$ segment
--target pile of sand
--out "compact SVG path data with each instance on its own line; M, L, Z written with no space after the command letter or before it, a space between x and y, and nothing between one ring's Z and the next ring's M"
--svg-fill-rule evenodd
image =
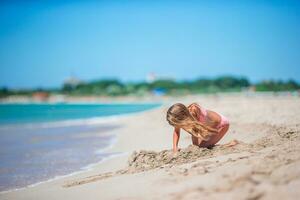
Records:
M138 171L143 171L152 169L160 167L171 167L175 165L192 162L202 158L206 158L223 154L233 153L242 151L249 148L247 144L240 142L239 144L233 147L228 147L220 145L216 146L212 148L200 148L194 145L190 145L186 148L181 149L180 151L175 153L171 150L164 150L159 152L151 151L147 151L143 150L138 152L136 151L129 157L128 162L129 168L131 172Z
M153 169L158 168L169 168L181 164L193 162L200 159L220 155L238 152L245 151L250 146L240 141L239 144L233 147L228 147L220 145L214 147L209 149L207 148L201 148L194 145L190 145L186 148L181 149L179 152L175 153L171 150L164 150L159 152L142 150L140 151L134 151L128 160L128 166L127 168L112 172L104 173L97 175L87 177L83 179L78 180L69 182L63 185L63 187L69 187L88 183L100 180L114 176L124 174L129 174L136 173Z

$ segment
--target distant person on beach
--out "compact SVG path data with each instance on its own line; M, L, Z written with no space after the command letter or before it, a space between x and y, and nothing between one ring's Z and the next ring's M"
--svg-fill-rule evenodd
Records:
M227 133L230 124L228 119L222 115L214 111L208 110L196 103L193 103L186 107L186 106L180 103L176 103L168 109L166 118L170 125L174 126L173 141L173 151L176 152L178 151L178 143L180 136L180 130L181 128L192 135L192 143L197 146L202 147L208 148L213 146ZM238 142L236 139L224 145L229 146L235 146Z

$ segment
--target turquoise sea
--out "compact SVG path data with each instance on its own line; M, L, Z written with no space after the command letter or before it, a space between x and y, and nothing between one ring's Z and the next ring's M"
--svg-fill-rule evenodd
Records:
M86 119L96 117L110 116L113 115L125 114L142 111L156 107L159 104L0 104L0 124L15 124L26 123L49 122L67 120L82 119Z
M110 157L117 155L122 152L106 153L103 151L113 145L116 139L116 134L121 127L118 121L119 116L148 110L159 106L161 104L0 104L0 191L4 191L23 187L48 180L57 177L66 175L86 169L94 163L98 163Z

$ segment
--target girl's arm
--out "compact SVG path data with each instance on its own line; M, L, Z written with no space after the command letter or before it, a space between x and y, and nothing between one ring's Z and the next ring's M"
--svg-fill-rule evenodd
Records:
M173 134L173 152L177 152L178 150L178 144L180 137L180 128L175 128Z

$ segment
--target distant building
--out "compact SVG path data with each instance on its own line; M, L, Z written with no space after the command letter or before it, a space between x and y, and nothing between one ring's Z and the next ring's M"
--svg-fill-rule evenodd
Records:
M161 76L163 75L158 76L154 73L152 72L148 74L147 74L146 78L146 82L148 83L152 83L159 80L175 80L175 78L168 76Z
M153 74L152 72L148 74L146 78L146 82L149 83L151 83L155 81L156 80L156 76L154 72Z
M83 81L75 77L71 77L67 78L64 82L64 87L75 88L79 85L83 83Z
M50 93L44 92L36 92L32 94L32 98L37 101L47 101L48 100L50 95L48 94Z

